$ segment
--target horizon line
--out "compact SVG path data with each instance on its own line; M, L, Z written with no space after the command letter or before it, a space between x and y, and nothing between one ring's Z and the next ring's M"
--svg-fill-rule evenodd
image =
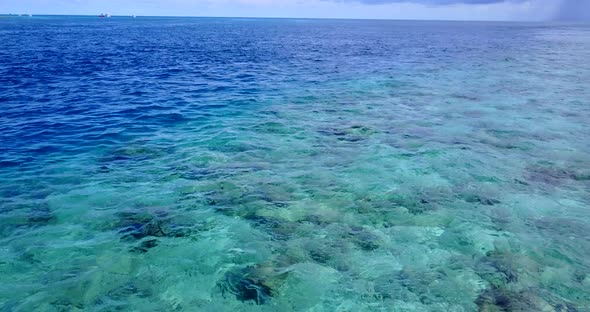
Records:
M369 21L373 20L378 21L420 21L443 22L505 22L526 23L585 23L582 21L571 21L549 20L541 20L537 21L531 20L480 20L458 19L407 19L401 18L397 19L379 18L361 18L339 17L292 17L270 16L209 16L187 15L137 15L129 14L125 15L119 14L115 14L108 18L134 18L132 17L141 18L224 18L247 19L299 19L322 20L364 20ZM93 17L100 18L100 14L109 14L111 13L88 14L62 14L40 13L0 13L0 16L25 17L46 16L69 17Z

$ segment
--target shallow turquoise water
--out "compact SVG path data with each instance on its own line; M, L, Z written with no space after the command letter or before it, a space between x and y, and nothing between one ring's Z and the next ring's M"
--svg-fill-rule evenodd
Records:
M0 39L7 47L0 52L0 142L3 148L0 160L0 305L3 311L569 311L590 311L590 143L590 89L590 29L587 25L357 21L215 19L142 19L41 18L0 20Z

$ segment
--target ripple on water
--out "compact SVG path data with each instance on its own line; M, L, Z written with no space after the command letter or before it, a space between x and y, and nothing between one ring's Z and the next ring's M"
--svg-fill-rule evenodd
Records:
M590 201L588 126L589 41L569 41L567 33L582 37L590 32L585 25L375 21L275 20L178 18L98 19L86 17L47 17L30 19L2 18L0 76L0 310L13 311L229 311L586 311L590 306L589 243L590 220L585 209Z

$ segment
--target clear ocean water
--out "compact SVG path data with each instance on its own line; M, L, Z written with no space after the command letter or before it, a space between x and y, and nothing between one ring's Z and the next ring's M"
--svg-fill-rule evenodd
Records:
M590 311L590 25L564 24L277 19L37 17L0 17L0 311Z

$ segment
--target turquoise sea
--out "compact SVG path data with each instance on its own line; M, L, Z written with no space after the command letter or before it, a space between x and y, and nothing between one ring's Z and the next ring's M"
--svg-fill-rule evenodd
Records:
M0 311L590 311L590 24L211 18L118 18L37 16L0 18Z

